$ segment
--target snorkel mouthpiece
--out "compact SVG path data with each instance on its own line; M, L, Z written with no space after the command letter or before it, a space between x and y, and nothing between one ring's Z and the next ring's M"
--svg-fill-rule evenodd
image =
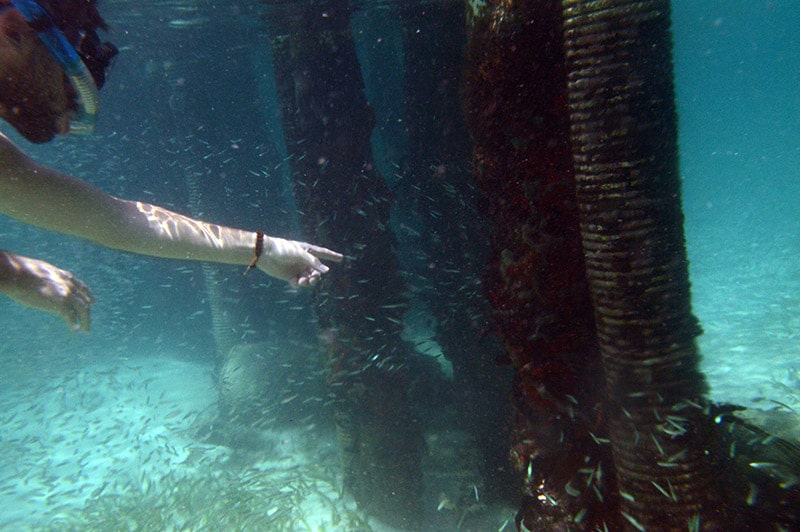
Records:
M70 82L78 95L79 109L77 116L70 123L70 132L78 134L89 134L94 131L95 123L99 107L98 98L98 90L91 75L83 62L79 58L78 63L78 68L71 72L70 70L65 67Z
M81 134L87 134L93 132L97 113L99 108L97 87L88 69L75 50L44 8L34 0L11 0L12 4L35 31L52 55L64 69L71 84L78 96L79 109L77 117L70 121L70 132Z

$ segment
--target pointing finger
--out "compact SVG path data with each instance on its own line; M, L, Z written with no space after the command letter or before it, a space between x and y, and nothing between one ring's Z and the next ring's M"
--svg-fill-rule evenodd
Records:
M332 250L323 247L312 245L308 245L308 252L312 255L320 259L325 260L329 260L335 262L341 262L344 257L341 253L338 253Z

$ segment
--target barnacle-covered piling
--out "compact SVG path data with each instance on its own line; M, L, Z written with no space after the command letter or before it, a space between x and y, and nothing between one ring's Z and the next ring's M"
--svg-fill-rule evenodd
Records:
M561 43L561 6L558 1L520 1L472 2L465 105L474 143L474 168L485 199L485 213L494 225L490 237L493 253L485 279L485 289L493 307L493 323L506 344L507 360L515 370L512 397L515 413L511 460L523 480L526 497L519 518L529 530L562 530L565 524L581 529L615 525L614 475L599 405L604 379L594 335L593 313L585 274L570 150L565 68Z
M705 526L719 520L712 507L720 499L713 458L707 452L713 445L711 421L701 409L686 406L703 403L706 384L700 371L696 337L701 333L697 320L692 314L678 170L677 126L672 71L669 1L640 2L619 0L602 2L564 1L564 43L568 74L571 139L586 268L595 309L598 337L608 384L606 416L620 490L634 496L621 499L621 511L631 528L680 528L697 515Z

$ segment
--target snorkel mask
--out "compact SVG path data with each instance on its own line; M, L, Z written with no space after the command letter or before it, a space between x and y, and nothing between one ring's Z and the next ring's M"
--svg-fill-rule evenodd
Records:
M34 0L11 0L11 4L18 10L26 21L37 33L39 37L53 56L63 68L71 84L78 96L79 111L76 117L70 121L70 132L81 134L87 134L93 132L99 105L98 100L98 89L92 76L87 67L73 47L45 9Z

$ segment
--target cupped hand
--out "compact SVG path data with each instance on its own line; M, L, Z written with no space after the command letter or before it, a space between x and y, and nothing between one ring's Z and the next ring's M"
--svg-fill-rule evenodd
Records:
M72 273L49 264L38 261L39 284L38 289L39 295L43 300L37 306L43 309L54 313L62 317L72 332L82 331L87 332L90 327L90 307L95 301L86 283L76 277Z
M271 276L288 282L294 287L311 286L320 280L322 275L330 270L320 259L339 263L343 260L343 255L329 249L303 242L287 240L273 237L265 237L264 250L257 264L258 268Z
M60 304L57 312L66 322L72 332L80 331L85 332L89 331L90 325L90 306L96 302L88 287L84 282L70 274L69 278L62 281L66 287L66 296L59 301Z
M71 273L46 262L5 252L0 252L0 272L4 278L5 293L23 304L61 316L65 320L71 331L88 331L90 327L90 307L95 301L86 284Z

